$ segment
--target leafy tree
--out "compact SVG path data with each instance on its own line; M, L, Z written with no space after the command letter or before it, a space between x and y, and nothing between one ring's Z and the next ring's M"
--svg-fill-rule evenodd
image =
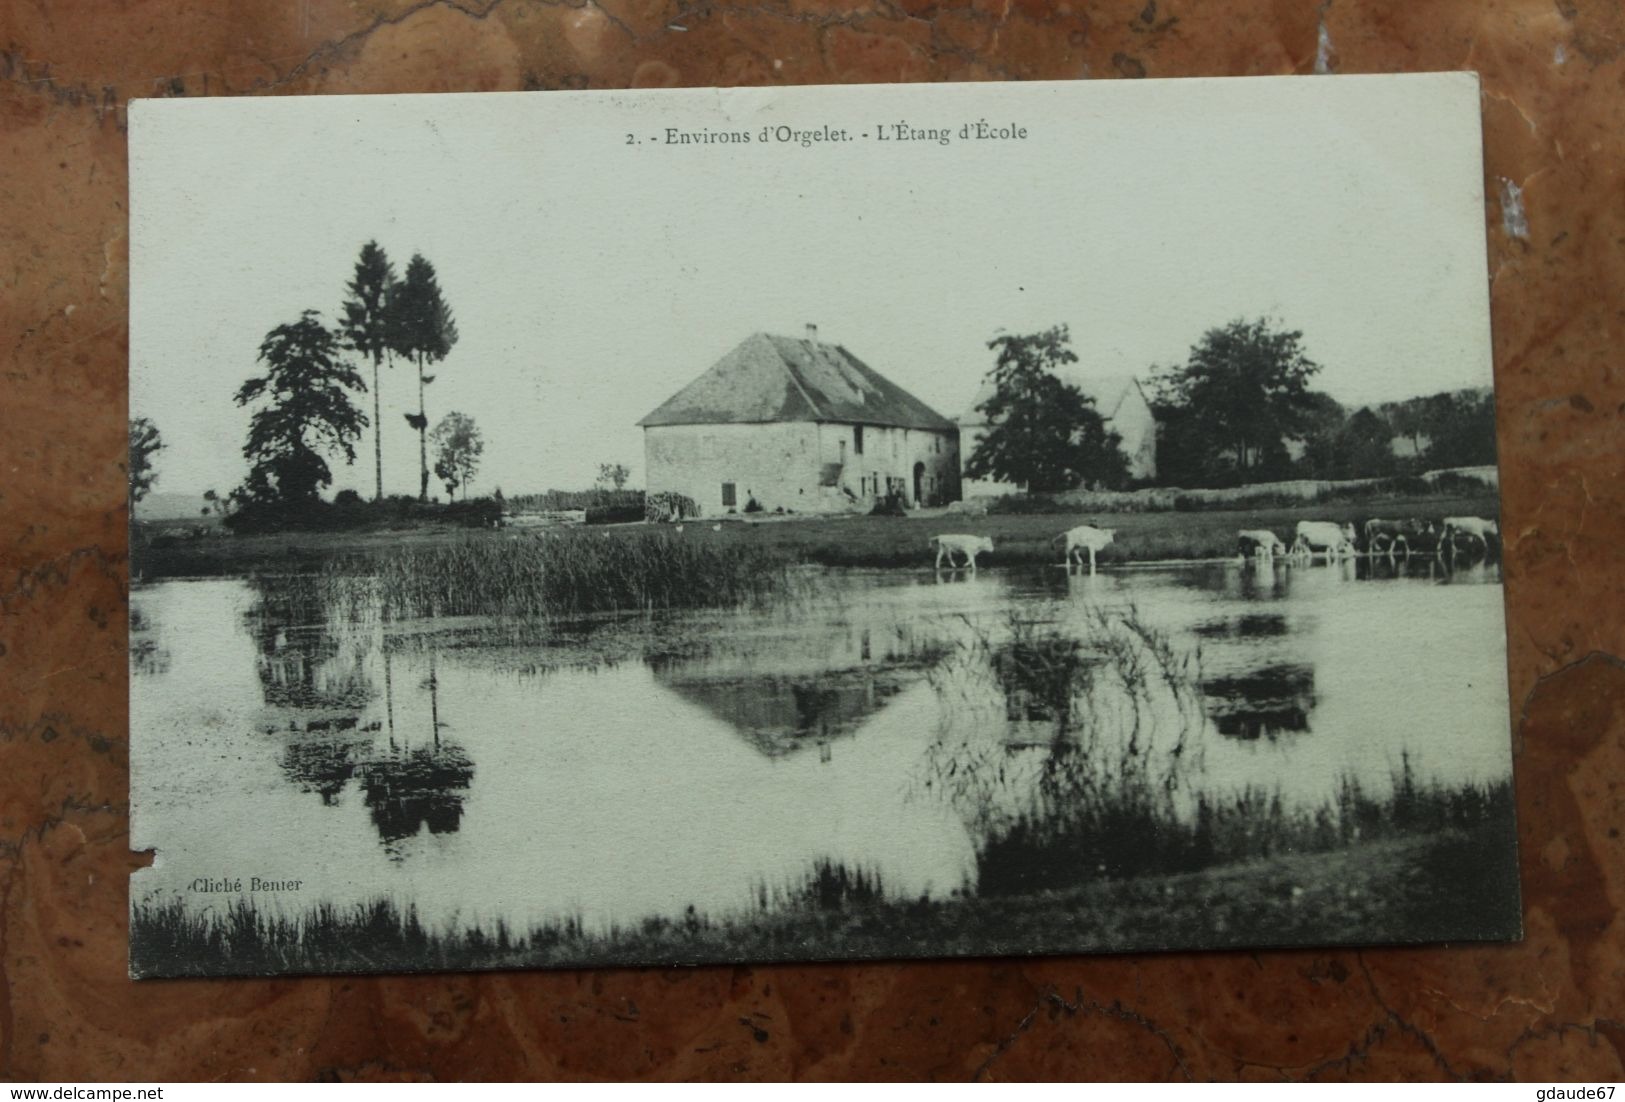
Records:
M448 496L452 496L460 486L465 500L468 485L477 471L484 446L483 438L473 419L463 413L451 411L437 424L432 435L436 447L435 474L446 484Z
M381 500L383 496L381 441L382 430L381 409L380 367L385 356L391 351L389 299L396 282L393 268L384 251L375 241L368 241L362 248L351 280L347 285L348 296L342 305L339 323L339 333L345 345L372 362L373 421L375 449L375 499Z
M1107 429L1092 400L1056 374L1056 369L1078 361L1070 348L1066 325L1029 335L1000 335L987 344L998 355L989 376L995 391L979 408L986 416L989 427L966 466L965 477L972 479L991 478L1021 484L1036 492L1053 492L1091 483L1118 486L1127 478L1127 463L1117 434Z
M1333 431L1313 438L1305 458L1311 470L1321 478L1363 478L1382 477L1394 473L1397 463L1392 451L1393 431L1387 421L1368 407L1362 407Z
M600 487L611 488L618 491L623 489L631 474L631 470L627 465L616 463L604 463L599 465L597 481Z
M1431 441L1426 453L1428 465L1432 467L1449 467L1491 464L1496 461L1496 434L1494 401L1492 393L1468 390L1434 395L1426 400L1427 430Z
M202 496L204 503L200 513L205 516L213 515L223 519L230 516L241 502L235 492L222 495L212 488L205 491Z
M1308 381L1320 368L1301 348L1301 331L1277 330L1267 318L1253 321L1239 319L1208 331L1191 350L1187 364L1173 369L1160 379L1160 401L1165 408L1184 411L1193 424L1192 442L1203 449L1202 465L1230 462L1244 480L1269 474L1284 458L1284 439L1301 436L1310 408Z
M1327 478L1334 477L1340 438L1348 422L1348 415L1342 404L1323 392L1312 391L1305 397L1305 408L1299 434L1305 445L1301 466L1303 473L1311 477Z
M165 447L158 429L152 421L145 417L138 417L128 421L127 501L129 516L133 518L135 505L145 498L158 477L153 462L155 455Z
M458 334L453 315L443 296L432 264L419 254L414 254L396 291L389 299L390 342L395 351L411 359L417 367L420 407L418 413L406 415L407 422L418 431L420 439L420 501L427 501L429 477L425 389L436 377L426 373L428 364L441 362L457 342Z
M266 365L266 375L248 379L234 395L240 407L263 399L266 403L253 413L243 454L250 462L249 477L237 496L251 503L296 503L314 501L333 478L324 455L340 451L348 463L355 460L354 443L369 420L351 400L350 390L365 392L367 384L341 356L338 340L322 323L316 310L305 310L298 321L273 328L261 344L258 359Z
M1429 427L1426 407L1422 401L1414 399L1405 401L1384 403L1379 407L1379 411L1391 428L1395 436L1410 440L1413 455L1420 457L1424 450L1424 440L1428 437Z

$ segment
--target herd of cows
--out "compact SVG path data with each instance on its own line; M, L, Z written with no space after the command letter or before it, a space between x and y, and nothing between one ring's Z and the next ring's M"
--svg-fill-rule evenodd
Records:
M1243 560L1272 561L1276 556L1312 561L1318 555L1330 560L1362 556L1386 556L1391 560L1408 559L1414 554L1427 554L1450 560L1461 554L1492 555L1498 548L1500 536L1496 520L1467 516L1444 517L1438 522L1420 518L1397 520L1372 518L1360 530L1352 523L1304 520L1297 523L1290 548L1278 534L1268 529L1245 529L1238 532L1238 552ZM927 544L936 552L936 569L976 568L977 555L992 553L993 541L989 537L960 534L942 534L931 537ZM1058 534L1050 543L1064 546L1066 566L1082 565L1086 554L1091 575L1096 569L1096 554L1114 541L1115 529L1081 525Z

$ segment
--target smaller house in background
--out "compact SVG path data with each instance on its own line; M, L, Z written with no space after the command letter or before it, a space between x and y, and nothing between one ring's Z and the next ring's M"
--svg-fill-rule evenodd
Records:
M864 363L844 347L818 340L816 327L809 325L803 339L756 332L639 422L644 431L647 492L678 492L696 501L705 516L748 511L753 501L761 510L804 513L866 510L886 494L899 494L909 506L944 504L957 499L959 476L958 429L950 421Z
M1131 375L1105 375L1082 368L1059 372L1060 377L1092 400L1107 429L1118 434L1131 479L1142 482L1154 479L1156 472L1156 422L1149 402L1138 380ZM983 382L974 399L959 419L962 464L968 462L990 427L982 407L994 396L994 384L989 380ZM962 477L962 492L965 497L998 496L1019 492L1023 487L990 479L972 480Z

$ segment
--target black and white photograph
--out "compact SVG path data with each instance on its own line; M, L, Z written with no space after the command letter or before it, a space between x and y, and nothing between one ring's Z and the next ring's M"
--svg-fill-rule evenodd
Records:
M1521 936L1477 77L1453 75L159 100L130 105L130 845L154 855L130 882L130 974L159 977L975 956L1515 940Z

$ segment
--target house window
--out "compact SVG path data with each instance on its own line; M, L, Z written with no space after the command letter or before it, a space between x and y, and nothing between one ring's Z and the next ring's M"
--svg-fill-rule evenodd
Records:
M735 507L737 502L736 487L736 483L732 482L724 482L722 485L722 505L725 507Z
M854 454L861 455L864 453L864 427L861 425L855 425L853 431L853 446Z

